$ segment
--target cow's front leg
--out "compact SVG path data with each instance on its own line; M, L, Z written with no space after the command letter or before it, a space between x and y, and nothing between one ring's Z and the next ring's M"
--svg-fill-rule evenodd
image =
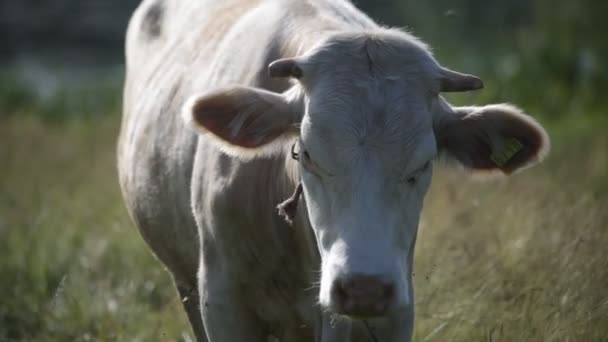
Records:
M208 269L199 271L199 288L200 292L202 316L209 342L267 342L267 332L264 325L242 300L242 295L235 289L234 282L230 282L226 275L222 272L218 270L210 270Z

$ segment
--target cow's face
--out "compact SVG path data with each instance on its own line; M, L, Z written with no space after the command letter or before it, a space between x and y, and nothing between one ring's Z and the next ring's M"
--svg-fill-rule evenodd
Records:
M432 161L438 152L428 109L420 108L402 118L389 118L394 112L376 113L377 118L358 117L362 120L338 120L316 121L312 112L304 118L299 146L300 169L309 218L316 235L322 261L319 301L322 305L336 312L360 316L384 314L388 309L406 306L412 299L411 277L414 246L422 203L430 183L432 171ZM353 108L342 113L362 114L363 107ZM328 123L341 121L339 127Z
M232 154L248 157L282 152L296 140L299 157L299 167L309 219L315 232L322 261L319 299L322 306L334 312L351 316L382 316L392 311L410 307L413 301L411 279L414 247L422 204L431 180L432 162L440 152L467 168L509 173L539 160L547 149L548 140L543 129L531 119L513 107L503 106L452 108L438 95L442 91L473 90L481 87L481 81L475 77L451 72L440 67L423 45L404 33L387 31L382 34L336 35L305 56L276 61L269 68L271 76L286 76L298 79L298 83L285 94L276 94L253 88L236 87L193 98L185 108L185 118L201 131L218 137L222 148Z
M319 300L322 306L339 313L358 316L381 315L390 310L407 306L412 300L411 275L414 246L422 203L431 180L432 162L437 153L431 110L439 86L434 78L438 66L427 52L414 42L408 46L401 41L400 49L391 50L389 43L362 36L338 38L297 62L304 76L300 80L306 94L305 109L298 143L301 177L310 221L315 232L322 260Z

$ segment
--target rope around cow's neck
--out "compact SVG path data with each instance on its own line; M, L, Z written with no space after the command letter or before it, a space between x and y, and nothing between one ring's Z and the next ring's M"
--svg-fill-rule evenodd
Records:
M283 202L276 206L278 210L280 216L282 216L289 224L293 224L297 211L299 199L302 193L302 185L300 181L297 185L295 190L292 196L291 196Z
M299 199L302 194L302 183L298 182L295 189L294 193L287 199L281 203L277 205L278 212L280 216L284 218L289 224L293 224L297 211ZM299 162L299 154L295 150L296 143L295 141L291 148L291 158Z
M378 338L377 337L369 324L367 320L363 320L363 322L370 336L370 339L374 342L379 342Z

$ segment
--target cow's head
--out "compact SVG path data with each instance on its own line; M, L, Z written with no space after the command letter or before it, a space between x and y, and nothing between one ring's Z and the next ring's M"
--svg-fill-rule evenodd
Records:
M295 140L299 157L299 170L310 221L315 232L322 261L322 272L319 298L321 305L333 312L354 316L380 316L412 305L412 262L419 218L424 198L430 184L433 162L440 154L470 170L508 174L531 165L544 157L550 144L547 135L537 122L511 105L493 105L481 107L452 107L440 96L441 92L474 90L483 87L479 78L450 71L440 66L422 43L406 33L391 30L356 34L337 34L303 56L275 61L268 68L272 77L289 77L295 80L293 87L281 95L250 87L233 87L192 98L184 108L185 119L201 132L209 133L227 153L247 158L286 152Z

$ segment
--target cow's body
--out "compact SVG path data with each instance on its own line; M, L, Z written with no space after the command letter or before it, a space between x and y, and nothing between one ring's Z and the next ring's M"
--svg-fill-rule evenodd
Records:
M127 76L125 88L124 113L119 145L119 171L122 190L130 213L145 240L172 273L198 339L206 340L205 327L211 341L264 341L268 335L275 335L282 341L344 341L350 336L352 341L369 341L368 331L363 325L347 319L332 322L319 305L318 273L322 267L319 249L303 200L293 224L289 225L277 213L275 206L290 196L299 181L298 163L290 158L291 143L282 145L276 153L258 158L237 158L220 151L210 135L198 135L184 125L179 114L187 98L196 93L206 93L222 87L236 84L282 92L292 86L288 81L268 78L267 67L272 60L304 54L325 38L338 32L373 32L381 28L346 1L316 0L283 0L249 1L242 0L196 1L144 0L132 18L127 39ZM406 310L394 315L369 321L381 341L408 341L412 333L413 309L410 304ZM406 278L404 298L411 303L412 292Z
M144 238L173 275L181 296L196 304L199 239L192 207L199 213L206 253L226 253L225 270L243 281L237 291L239 296L250 299L250 305L271 333L301 336L301 341L310 341L318 314L313 283L319 268L318 252L309 228L301 221L291 228L277 213L275 206L290 195L296 184L285 167L285 155L245 162L226 156L204 139L200 139L182 123L179 113L186 96L234 83L263 87L279 91L286 88L288 83L269 80L266 70L268 63L278 58L292 56L308 48L323 31L339 27L360 26L374 27L375 23L343 1L334 3L295 1L190 1L178 2L154 0L143 2L131 21L127 41L127 71L123 124L119 146L119 170L122 189L131 214ZM187 308L194 325L198 325L193 317L195 308Z

